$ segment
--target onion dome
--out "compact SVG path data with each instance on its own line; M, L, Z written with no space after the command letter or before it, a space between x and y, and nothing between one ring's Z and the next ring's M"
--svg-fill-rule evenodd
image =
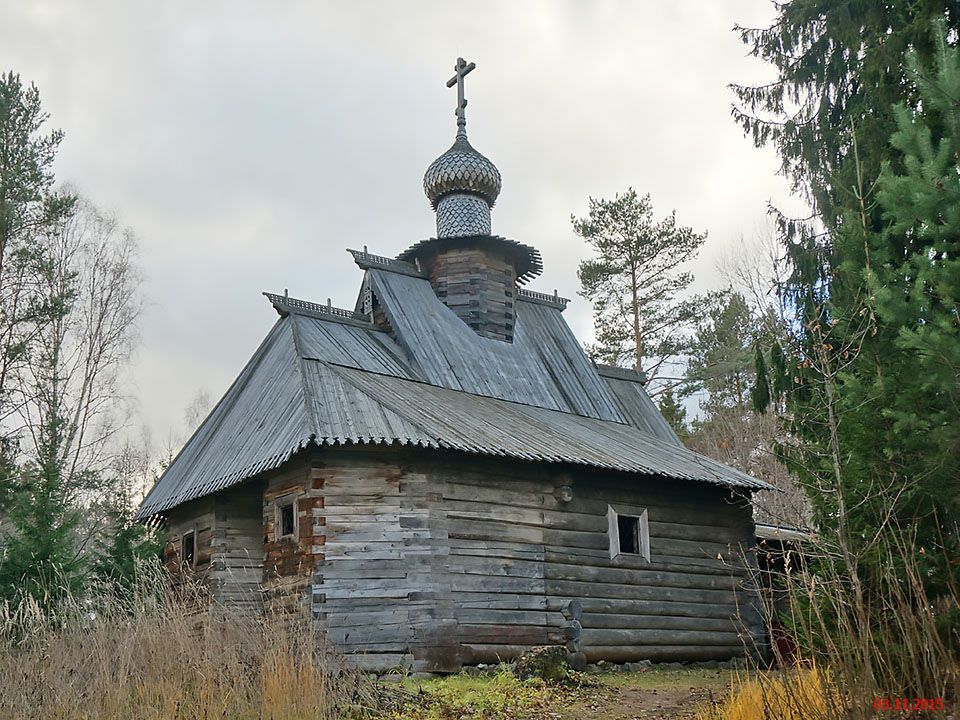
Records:
M502 181L499 170L491 161L472 147L467 138L465 130L459 130L454 145L430 164L424 176L424 190L432 206L436 210L440 201L446 196L456 193L464 193L476 195L485 200L487 205L492 208L501 191Z

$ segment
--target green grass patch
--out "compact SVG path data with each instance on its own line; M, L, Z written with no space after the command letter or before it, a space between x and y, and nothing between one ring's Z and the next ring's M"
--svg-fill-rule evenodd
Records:
M425 680L404 679L402 687L417 697L401 709L382 717L391 720L458 720L464 717L474 720L499 720L546 717L553 708L569 703L577 691L576 687L549 685L538 679L522 681L507 671L476 677L464 674Z

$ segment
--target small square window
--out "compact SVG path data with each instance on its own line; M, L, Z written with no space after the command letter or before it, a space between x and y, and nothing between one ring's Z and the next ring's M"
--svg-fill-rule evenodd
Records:
M276 533L278 538L293 538L297 537L297 531L296 496L291 495L287 497L278 499L276 509Z
M638 556L650 561L650 550L649 527L646 509L634 508L623 508L623 511L616 509L612 506L608 506L608 527L610 558L613 559L621 555L628 556Z
M195 535L194 531L190 531L183 534L181 541L181 562L183 565L191 568L195 566Z

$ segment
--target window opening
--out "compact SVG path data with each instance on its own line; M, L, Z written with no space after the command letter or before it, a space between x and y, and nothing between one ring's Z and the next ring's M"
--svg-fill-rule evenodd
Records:
M621 555L638 556L650 562L650 549L649 526L647 510L633 507L623 508L629 512L621 512L608 504L608 533L610 558L613 559Z
M619 537L620 553L640 555L639 522L639 517L626 515L618 515L618 531Z
M195 534L193 530L183 534L181 545L181 561L183 565L190 567L194 567L195 563Z
M297 537L296 500L295 495L284 499L278 500L276 524L278 537Z

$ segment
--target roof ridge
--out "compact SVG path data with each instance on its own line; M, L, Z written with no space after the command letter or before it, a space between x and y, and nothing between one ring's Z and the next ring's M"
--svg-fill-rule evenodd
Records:
M311 358L305 358L315 362L320 362L335 368L342 368L349 371L355 371L377 376L393 378L403 381L415 383L442 390L485 399L493 400L523 407L531 408L602 422L606 422L625 427L635 427L629 423L583 415L576 413L510 399L468 391L435 384L424 380L404 377L390 373L380 372L338 363Z
M304 364L305 360L303 356L303 352L300 340L300 334L295 315L292 320L292 336L298 371L300 382L302 399L311 437L313 437L319 425L319 421L309 400L306 373Z

